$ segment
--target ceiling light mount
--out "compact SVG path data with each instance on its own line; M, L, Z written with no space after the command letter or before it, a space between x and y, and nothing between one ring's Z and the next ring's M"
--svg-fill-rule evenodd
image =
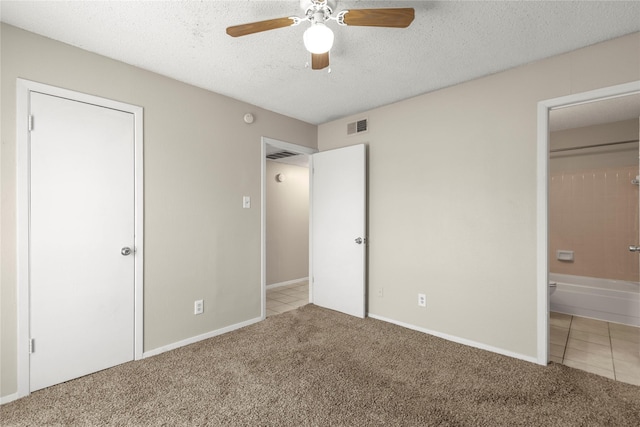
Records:
M301 0L300 5L301 9L305 11L305 15L309 20L319 12L323 14L324 20L330 19L331 15L335 9L337 2L334 0Z

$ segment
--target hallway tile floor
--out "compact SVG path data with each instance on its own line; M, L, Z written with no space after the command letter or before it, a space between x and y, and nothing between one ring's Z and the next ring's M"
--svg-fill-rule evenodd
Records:
M640 328L626 325L591 319L559 313L550 312L550 360L554 362L603 376L623 382L640 385Z
M266 295L267 318L272 315L279 314L289 311L301 306L309 303L309 288L308 281L303 281L285 286L267 288Z

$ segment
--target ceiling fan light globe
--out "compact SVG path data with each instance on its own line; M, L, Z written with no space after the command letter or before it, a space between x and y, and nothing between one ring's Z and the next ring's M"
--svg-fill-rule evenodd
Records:
M317 54L322 54L328 52L333 45L334 37L332 30L322 23L316 23L318 24L313 24L303 33L303 40L305 47L310 53Z

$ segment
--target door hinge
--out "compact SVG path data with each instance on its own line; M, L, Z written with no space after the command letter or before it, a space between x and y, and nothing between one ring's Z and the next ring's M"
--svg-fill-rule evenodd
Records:
M34 120L33 115L29 115L28 120L28 130L31 131L33 130L33 124Z
M34 340L33 338L29 340L29 353L31 354L35 353L35 338Z

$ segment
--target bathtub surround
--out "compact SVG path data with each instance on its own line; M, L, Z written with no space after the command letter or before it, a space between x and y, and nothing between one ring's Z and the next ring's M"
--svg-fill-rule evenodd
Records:
M586 170L551 173L549 183L549 268L551 273L639 282L639 255L628 250L629 245L638 243L639 236L638 223L638 186L631 183L638 174L638 165L629 166L597 168ZM574 260L570 262L557 259L557 251L562 249L574 251ZM638 155L636 150L635 159Z
M640 394L637 387L558 364L541 366L451 342L374 319L360 319L310 305L271 317L258 324L151 358L127 364L37 392L29 397L0 407L0 420L11 426L42 425L155 425L376 426L596 426L637 427L640 423Z
M553 152L557 149L588 146L619 141L635 141L639 137L638 119L553 132L550 136L550 146L549 213L549 269L551 273L639 282L639 254L628 252L628 246L637 243L639 237L638 200L638 185L632 183L638 174L638 142L623 145L559 152ZM556 252L563 249L574 251L574 262L566 262L558 259Z

